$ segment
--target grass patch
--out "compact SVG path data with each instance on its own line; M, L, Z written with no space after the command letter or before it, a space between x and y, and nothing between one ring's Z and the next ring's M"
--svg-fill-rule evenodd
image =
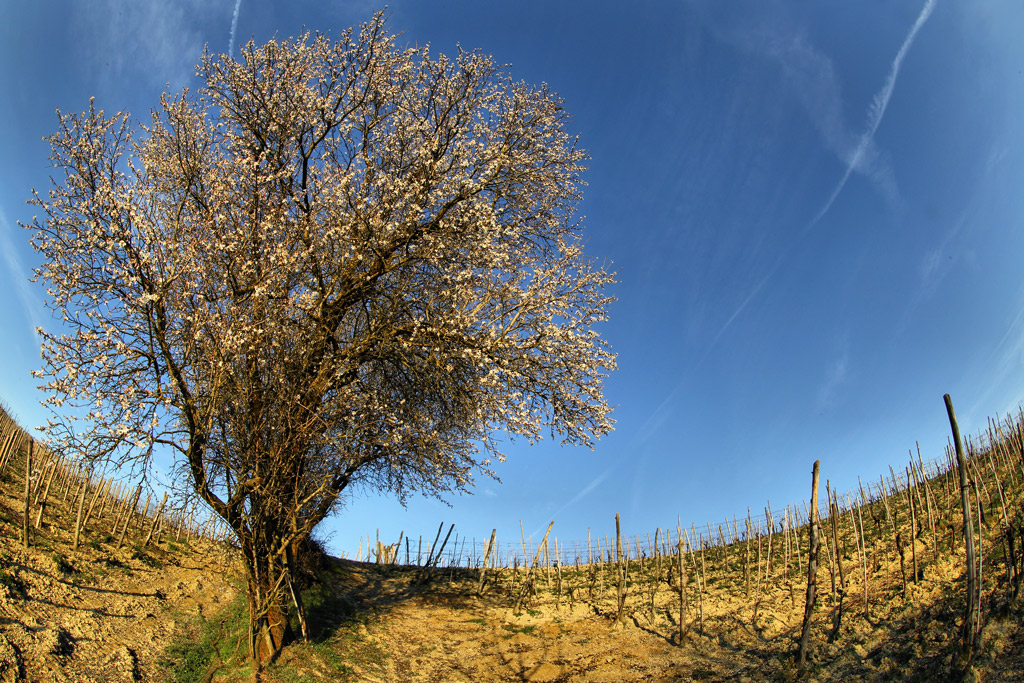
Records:
M8 592L23 598L27 598L26 586L24 582L16 575L0 569L0 584L7 588Z
M388 655L386 648L369 633L367 628L372 622L372 615L361 612L345 597L346 590L343 584L347 572L335 565L329 565L317 572L317 579L300 591L306 612L309 641L303 643L297 616L291 611L291 629L298 640L285 648L280 657L268 670L270 680L282 683L299 683L329 681L348 683L365 680L367 671L378 671Z
M65 576L77 573L79 572L61 553L52 553L51 558L55 564L58 571Z
M248 651L244 641L248 629L246 597L243 590L230 602L216 619L196 619L181 629L176 635L174 640L157 662L168 680L177 683L200 683L212 665L219 662L240 664L247 663Z
M160 568L164 565L162 559L156 557L137 544L131 556L131 559L139 561L151 568Z
M536 625L526 625L519 627L507 624L502 627L512 635L520 633L526 635L532 635L536 629Z
M288 647L276 663L267 669L273 680L283 683L308 683L327 680L348 683L365 680L366 670L377 670L387 657L387 650L367 633L366 626L370 620L366 615L357 613L349 616L342 623L335 625L329 635L321 631L321 637L306 643L300 641Z

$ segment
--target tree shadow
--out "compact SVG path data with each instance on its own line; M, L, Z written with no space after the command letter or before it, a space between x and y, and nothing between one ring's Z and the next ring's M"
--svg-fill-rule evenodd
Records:
M302 591L302 600L305 607L309 639L313 642L322 642L331 639L340 629L365 622L368 617L384 615L405 603L420 599L429 599L433 604L454 609L476 606L496 607L504 604L497 593L486 593L478 597L470 587L478 572L468 569L428 569L412 566L380 565L330 558L327 568L320 572L315 583ZM292 629L298 632L297 618Z

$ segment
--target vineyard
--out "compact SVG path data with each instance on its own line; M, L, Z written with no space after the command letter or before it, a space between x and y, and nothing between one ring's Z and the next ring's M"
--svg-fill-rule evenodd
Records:
M609 533L567 543L557 542L551 525L536 548L527 543L467 542L451 525L414 540L404 534L392 544L367 536L355 558L321 558L302 590L309 623L293 623L296 638L267 673L270 680L482 681L759 680L1017 680L1024 665L1020 586L1024 563L1020 537L1024 518L1024 418L1024 414L991 421L989 429L958 447L958 434L942 459L925 460L919 452L897 469L838 493L817 468L807 482L812 501L687 529L681 522L640 537L621 536L618 516L608 524ZM3 539L0 561L0 680L248 680L242 641L237 557L220 528L193 511L152 500L142 504L142 487L89 476L86 469L35 444L4 413L0 439ZM803 665L798 651L805 632Z
M154 664L180 631L179 625L195 618L203 609L218 610L235 596L236 588L224 575L232 561L220 536L223 532L207 518L200 520L192 508L173 508L166 497L141 497L143 487L90 471L84 464L52 451L32 439L4 410L0 410L0 605L0 681L107 681L164 680Z

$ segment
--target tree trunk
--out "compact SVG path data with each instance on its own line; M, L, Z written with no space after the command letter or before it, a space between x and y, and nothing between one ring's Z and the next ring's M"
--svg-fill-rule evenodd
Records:
M262 572L257 578L249 577L248 586L250 597L249 629L250 633L250 652L254 661L254 668L261 670L275 659L290 636L288 625L288 603L283 589L284 579L283 570L271 581L267 564L263 562Z
M253 662L254 680L258 680L260 672L277 658L285 644L291 640L292 634L289 626L290 584L289 568L283 547L279 553L280 535L266 529L256 531L245 529L244 536L237 531L245 564L248 593L249 654Z

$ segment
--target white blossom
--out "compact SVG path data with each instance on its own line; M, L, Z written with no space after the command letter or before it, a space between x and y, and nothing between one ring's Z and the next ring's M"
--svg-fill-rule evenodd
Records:
M471 486L473 472L489 474L499 431L535 442L547 431L570 443L589 445L612 427L601 387L615 357L593 328L608 317L610 274L584 257L575 209L581 195L584 154L567 130L562 102L546 88L516 83L489 58L474 51L435 57L425 48L399 49L380 16L333 41L320 35L243 47L239 61L206 54L197 70L204 84L197 92L166 93L144 128L123 112L109 116L92 106L81 114L61 114L59 130L51 137L54 187L34 199L43 217L29 225L44 262L37 274L66 329L42 332L43 379L51 408L82 406L88 425L75 428L72 409L57 415L49 435L96 458L151 459L155 443L177 450L182 481L231 524L243 545L257 543L256 525L270 525L278 547L265 549L272 557L332 512L342 491L354 483L393 491L402 499L413 490L437 495Z

